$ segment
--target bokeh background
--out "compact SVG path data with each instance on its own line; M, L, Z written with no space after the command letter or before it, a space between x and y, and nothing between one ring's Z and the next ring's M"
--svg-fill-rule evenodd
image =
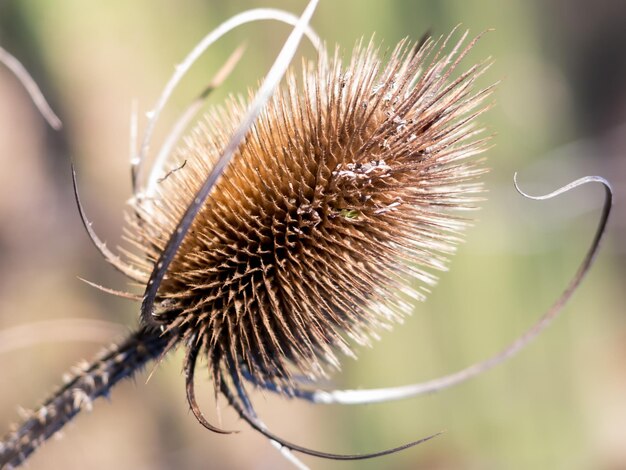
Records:
M426 29L444 35L460 22L474 33L495 28L480 41L466 63L493 55L495 62L482 83L501 81L495 94L496 107L482 119L494 135L495 146L489 153L488 197L466 241L426 303L416 305L414 315L355 361L348 360L331 385L350 388L398 385L433 378L489 356L527 328L553 302L575 270L591 238L601 206L602 188L590 186L545 203L524 200L513 190L512 173L519 169L521 185L531 192L544 193L584 174L608 176L616 191L616 206L606 243L591 274L557 322L522 354L476 380L439 394L383 405L353 407L317 407L267 396L255 396L259 412L273 430L295 442L325 450L350 453L377 450L446 429L445 434L420 447L370 462L344 463L302 458L314 468L343 469L626 469L626 323L625 306L626 217L626 3L621 0L518 0L498 1L322 0L312 24L322 37L349 50L360 36L375 35L389 47L405 36L418 39ZM77 163L84 203L98 233L113 246L120 242L126 201L130 195L128 158L130 101L137 98L142 116L153 104L174 66L205 33L233 14L252 7L269 6L302 12L304 0L147 0L98 2L81 0L1 0L0 5L0 44L24 62L64 122L58 134L45 125L14 76L0 66L0 434L18 417L17 405L34 408L80 358L88 358L137 323L138 304L108 296L78 281L77 275L122 290L127 282L101 260L84 233L72 197L69 162ZM225 427L243 429L237 436L212 435L199 426L187 409L179 354L163 362L146 384L147 373L117 387L109 401L101 400L31 459L28 469L291 468L277 451L219 402ZM266 71L290 28L273 22L245 26L224 38L194 69L177 92L156 132L161 139L179 112L240 43L248 44L244 59L212 102L221 102L227 93L253 87ZM205 379L199 390L203 407L215 418L213 392ZM313 56L311 45L303 45L300 53Z

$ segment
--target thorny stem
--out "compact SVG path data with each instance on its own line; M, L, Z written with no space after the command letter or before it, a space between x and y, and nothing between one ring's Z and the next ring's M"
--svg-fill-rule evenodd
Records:
M104 350L94 361L75 372L73 377L51 395L42 406L30 413L18 427L5 435L0 441L0 468L4 470L19 466L42 444L62 428L84 409L91 410L93 400L100 397L107 396L112 388L123 379L131 377L149 362L161 356L172 342L171 334L161 332L152 328L142 327L128 335L125 340Z

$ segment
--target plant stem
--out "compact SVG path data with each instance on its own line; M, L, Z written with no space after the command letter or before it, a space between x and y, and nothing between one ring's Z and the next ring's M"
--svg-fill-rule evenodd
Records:
M10 469L19 466L39 447L84 409L91 410L93 400L99 397L107 396L112 388L123 379L131 377L148 363L162 355L172 340L172 336L150 327L141 327L128 335L122 342L104 349L94 361L80 368L80 372L74 372L73 377L51 395L38 410L29 413L19 425L0 440L0 469Z

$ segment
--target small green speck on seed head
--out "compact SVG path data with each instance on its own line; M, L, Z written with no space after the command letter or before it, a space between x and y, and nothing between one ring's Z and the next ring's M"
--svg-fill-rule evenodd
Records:
M356 219L360 216L360 212L358 210L354 209L341 209L339 213L341 216L347 219Z

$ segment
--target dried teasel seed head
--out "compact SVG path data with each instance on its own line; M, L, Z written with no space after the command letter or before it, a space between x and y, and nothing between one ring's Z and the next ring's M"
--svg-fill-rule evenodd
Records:
M473 207L482 184L476 178L485 171L476 155L484 151L486 139L480 137L474 119L489 106L483 104L491 89L476 91L473 84L488 64L478 64L458 74L456 68L473 43L464 46L466 34L452 47L429 40L416 49L403 40L385 60L373 42L356 48L346 63L338 50L331 56L322 52L315 62L304 61L301 75L289 71L285 85L270 99L191 227L158 290L156 317L163 325L185 339L199 340L217 383L232 373L245 373L257 383L267 382L288 392L294 372L316 379L339 367L337 351L352 355L352 343L368 344L380 328L388 327L412 310L406 296L421 299L436 279L432 271L442 269L467 221L456 212ZM138 268L150 272L178 222L246 112L246 99L232 97L225 106L213 110L197 125L175 157L153 200L137 202L129 231L131 241L143 250L144 260L133 259Z

